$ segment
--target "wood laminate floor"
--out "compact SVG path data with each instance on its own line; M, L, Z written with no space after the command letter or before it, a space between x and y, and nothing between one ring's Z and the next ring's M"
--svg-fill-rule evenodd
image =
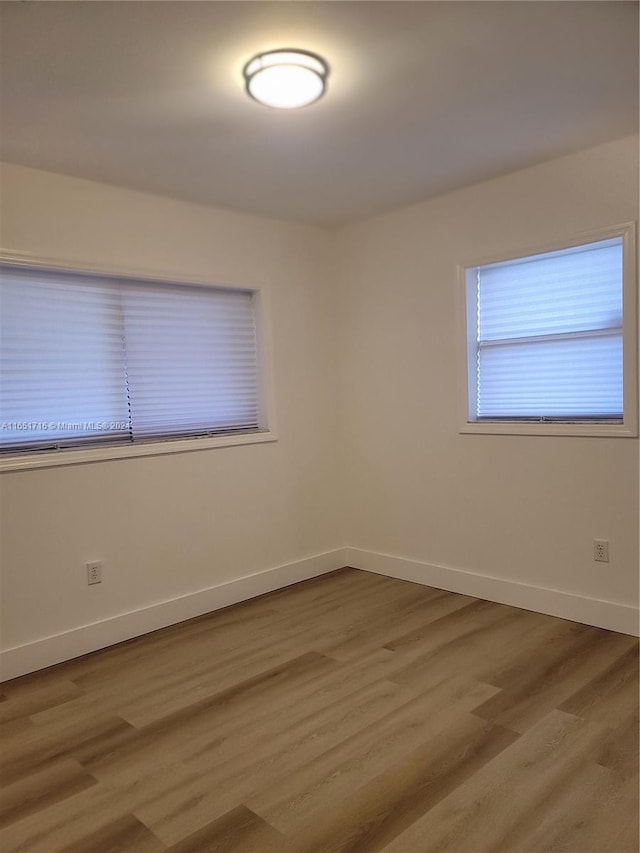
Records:
M74 853L237 851L244 853L302 853L338 851L422 853L638 853L638 641L624 635L355 570L345 569L2 685L0 847L1 852Z

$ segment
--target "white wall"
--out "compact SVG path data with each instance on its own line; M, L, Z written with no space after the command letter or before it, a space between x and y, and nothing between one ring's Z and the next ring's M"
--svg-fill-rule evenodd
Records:
M429 582L432 566L441 566L621 604L638 604L638 443L635 439L459 435L455 269L456 264L631 220L638 218L638 139L629 137L347 227L339 235L344 351L341 395L349 545L365 551L409 558L409 571ZM592 538L610 539L611 564L593 563ZM365 556L366 568L394 566Z
M214 282L270 283L279 442L3 474L1 526L3 649L17 648L8 671L13 674L146 630L226 599L203 596L169 609L152 605L319 554L328 555L277 575L285 580L340 566L345 559L357 565L626 630L615 607L638 604L638 441L629 439L462 435L458 433L455 268L457 262L634 219L638 216L637 139L626 138L333 232L242 215L14 166L3 169L2 247L56 259L208 277ZM611 564L594 564L591 549L594 536L611 540ZM104 583L87 588L83 563L104 560ZM151 620L115 618L124 613L148 609L157 614ZM85 635L81 626L102 621L114 628ZM529 593L539 587L568 593L537 598ZM240 597L261 586L238 584ZM63 635L57 645L45 638Z
M2 492L3 648L10 648L333 549L341 542L335 460L335 396L334 295L329 268L330 234L321 229L246 216L15 166L3 169L2 248L88 265L99 264L209 277L213 283L270 284L278 442L4 474L0 478ZM104 560L104 580L100 586L87 587L83 563L96 559Z

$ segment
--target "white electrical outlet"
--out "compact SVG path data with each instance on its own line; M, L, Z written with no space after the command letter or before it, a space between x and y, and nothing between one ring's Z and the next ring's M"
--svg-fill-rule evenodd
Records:
M593 539L594 560L600 562L609 562L609 541L605 539Z
M102 582L102 564L99 560L94 562L90 562L86 564L87 576L87 583L90 585L100 583Z

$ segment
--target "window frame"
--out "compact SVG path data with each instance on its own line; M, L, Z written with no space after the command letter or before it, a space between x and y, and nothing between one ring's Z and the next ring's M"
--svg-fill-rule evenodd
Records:
M61 273L83 274L117 278L149 283L194 286L216 289L249 291L252 295L255 311L258 372L258 430L223 433L211 436L197 436L173 437L136 443L115 443L111 445L64 447L59 449L31 450L0 458L0 472L36 469L130 458L166 455L242 445L267 443L277 441L273 375L272 342L270 323L270 288L266 282L254 283L227 281L214 283L209 277L109 265L85 264L22 253L0 250L1 265L36 269Z
M633 438L638 436L638 386L636 243L636 222L628 222L577 234L562 240L550 241L541 244L495 252L490 255L457 264L456 311L459 329L459 433L463 434L580 436L589 437L620 437ZM567 249L614 238L621 238L623 248L623 423L581 419L575 421L495 419L472 420L470 413L475 409L475 390L469 379L475 373L476 347L475 273L479 267Z

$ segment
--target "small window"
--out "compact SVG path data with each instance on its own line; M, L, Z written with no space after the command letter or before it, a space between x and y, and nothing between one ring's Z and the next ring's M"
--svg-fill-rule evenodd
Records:
M513 431L513 425L540 425L533 432L553 432L553 425L572 425L557 432L594 434L615 432L612 427L631 435L635 421L633 311L631 307L635 286L631 273L630 228L616 235L555 250L464 268L467 312L468 418L469 431Z
M261 424L255 295L252 291L163 283L5 265L0 267L1 328L0 347L0 450L5 456L51 450L124 445L189 438L260 432Z

